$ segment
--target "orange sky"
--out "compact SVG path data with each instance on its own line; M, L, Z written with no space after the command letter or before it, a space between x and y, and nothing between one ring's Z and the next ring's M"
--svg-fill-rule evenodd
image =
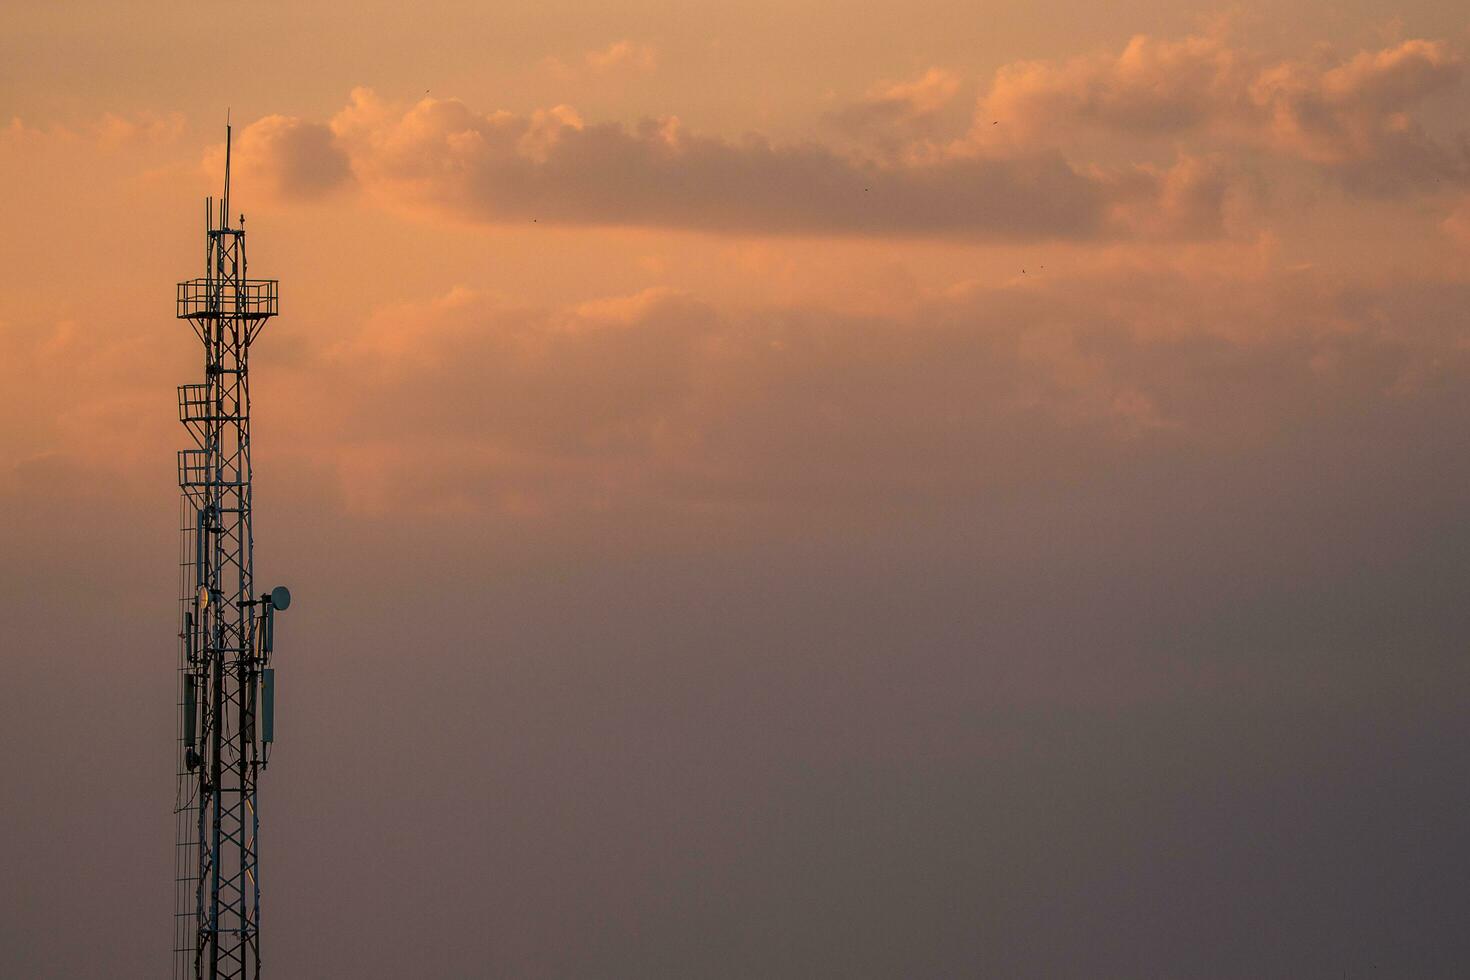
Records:
M175 387L199 373L193 336L170 316L173 282L200 275L202 198L218 191L225 110L235 123L235 200L247 214L252 275L281 279L282 312L254 351L260 567L292 576L304 661L298 689L323 711L301 729L338 748L354 713L334 698L341 658L362 657L382 674L350 693L389 704L397 653L438 644L472 679L404 695L399 782L416 786L409 759L464 749L424 734L440 700L478 689L512 720L459 733L508 745L488 768L531 781L570 810L550 774L608 745L607 770L626 777L638 752L691 739L701 764L740 766L749 793L828 813L780 772L847 773L888 752L940 795L972 760L1050 751L1080 712L1159 711L1172 720L1115 736L1151 760L1178 733L1193 734L1205 769L1235 772L1249 763L1190 721L1228 705L1225 731L1321 710L1353 745L1367 744L1374 698L1441 699L1444 739L1466 674L1446 660L1457 636L1470 355L1470 23L1456 3L1254 3L1221 8L1128 0L1125 4L763 3L216 5L14 3L0 13L0 552L13 649L34 650L23 676L60 698L64 671L167 671ZM591 961L650 976L635 926L739 940L668 911L654 885L629 886L633 912L557 960L553 922L597 917L517 865L501 919L507 975L597 975ZM770 896L738 872L746 848L775 855L707 813L714 842L690 830L689 854L709 853L735 919ZM1241 790L1259 803L1333 753L1281 729L1287 768ZM1065 949L1031 960L1019 947L991 962L993 975L1069 975ZM936 976L975 960L937 912ZM551 832L564 845L633 816L594 809ZM385 595L433 609L425 641L399 630ZM300 770L298 819L342 820ZM626 699L613 709L557 687L589 676ZM970 722L992 701L1029 719L982 732ZM1226 946L1204 906L1175 932ZM43 699L0 703L26 724L44 727ZM904 851L933 826L862 837ZM1385 939L1383 957L1435 976L1433 965ZM1302 933L1299 963L1352 915ZM12 792L42 796L54 770L36 766ZM86 637L120 629L121 662L99 653ZM902 912L882 902L847 914L871 927ZM309 942L282 940L299 976L311 975ZM592 883L617 894L629 870L613 860ZM515 811L507 835L530 841L534 814ZM1448 942L1416 915L1396 933ZM136 791L127 819L147 827L147 793ZM145 703L166 688L114 678ZM1061 913L1062 900L1016 913L1018 922ZM783 975L753 953L744 975ZM718 791L679 784L713 812ZM810 950L808 976L839 967ZM77 594L99 604L67 625ZM1354 778L1388 778L1374 756ZM36 962L59 947L31 937Z
M275 413L315 413L313 374L353 387L331 397L378 401L376 369L436 386L456 337L519 311L523 344L596 345L606 365L644 359L649 319L669 304L693 304L718 322L680 363L641 365L680 386L781 369L776 361L722 363L722 352L785 315L879 317L900 360L916 355L902 337L942 319L1024 302L1053 312L1040 323L1009 322L1029 343L985 355L1021 359L1051 380L1023 398L1116 430L1109 405L1131 404L1157 433L1206 429L1128 379L1128 364L1089 363L1073 348L1094 325L1056 312L1068 301L1100 308L1146 302L1135 287L1228 293L1270 324L1246 324L1212 309L1158 307L1121 329L1134 342L1162 332L1217 337L1248 346L1297 332L1309 343L1338 342L1353 332L1326 305L1335 291L1461 281L1470 217L1470 161L1455 127L1464 99L1462 37L1435 7L1388 18L1351 17L1336 7L1149 18L1115 31L1084 4L1057 30L1013 11L981 19L955 6L904 19L901 44L884 43L897 13L833 20L831 8L687 19L660 7L586 15L565 31L566 12L540 5L482 15L454 9L435 19L442 46L373 43L423 26L360 14L328 34L303 14L245 16L225 77L207 75L203 27L168 17L148 32L39 7L12 13L0 164L6 219L0 257L8 271L0 312L11 353L1 434L9 458L86 454L124 478L173 435L163 420L127 416L191 354L149 303L197 264L199 198L218 182L220 110L231 103L240 143L236 196L251 213L257 270L284 280L288 311L261 357L283 364L260 384L284 387ZM566 380L552 373L518 394L546 424L594 425L575 411L555 421ZM693 445L656 444L647 432L624 433L641 469L689 465ZM345 466L351 435L293 415L293 425L326 437L301 451ZM684 400L650 406L656 421L698 442L702 408ZM388 483L404 446L377 446L357 458ZM87 388L96 404L45 405L65 377ZM526 465L601 465L576 452ZM921 401L887 405L895 415L925 411ZM704 398L759 397L737 387ZM474 448L487 461L503 448L481 442ZM519 370L502 356L486 370Z

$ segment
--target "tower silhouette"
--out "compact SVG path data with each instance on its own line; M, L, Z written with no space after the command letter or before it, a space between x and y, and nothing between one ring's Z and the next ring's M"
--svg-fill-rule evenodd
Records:
M178 453L178 480L181 492L179 731L176 821L174 977L257 979L260 975L259 773L267 763L274 732L274 671L271 664L275 613L289 606L290 594L283 586L257 596L254 591L249 351L267 321L278 313L278 282L248 278L243 214L232 227L230 212L231 131L227 125L224 192L218 203L206 198L205 276L177 284L176 317L189 321L204 351L204 382L178 386L179 417L194 445Z

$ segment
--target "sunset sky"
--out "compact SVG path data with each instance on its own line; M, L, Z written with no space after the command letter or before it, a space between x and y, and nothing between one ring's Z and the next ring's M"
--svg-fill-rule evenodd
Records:
M246 214L251 276L280 279L281 311L251 353L258 584L289 583L297 601L278 624L277 746L262 781L263 962L280 978L1447 977L1466 975L1470 708L1470 17L1462 3L822 2L58 4L19 0L0 11L0 976L166 976L171 945L176 572L175 385L200 380L199 343L173 315L174 282L203 275L203 199L220 188L227 111L234 127L232 203Z

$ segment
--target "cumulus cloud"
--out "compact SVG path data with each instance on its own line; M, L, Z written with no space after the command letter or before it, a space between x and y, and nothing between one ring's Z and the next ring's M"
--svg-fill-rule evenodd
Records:
M955 503L1032 479L1074 457L1104 467L1145 453L1225 455L1274 443L1283 427L1356 419L1435 400L1470 379L1470 360L1457 339L1456 310L1468 298L1463 286L1363 287L1337 277L1303 272L1262 276L1141 265L1024 287L967 287L921 300L906 313L863 315L813 307L723 309L676 290L652 290L562 309L524 307L468 290L383 311L360 332L322 351L302 386L327 402L302 401L326 424L327 451L351 470L347 487L366 508L463 507L531 513L596 510L648 499L661 508L865 508L899 500Z
M1441 41L1408 40L1395 47L1374 52L1360 52L1350 59L1327 68L1291 61L1262 71L1251 86L1252 101L1269 109L1275 136L1307 158L1328 161L1361 155L1371 150L1373 128L1387 123L1434 92L1443 90L1461 80L1462 64Z
M650 45L636 45L626 39L614 43L600 51L588 52L584 59L588 67L596 71L604 71L626 67L645 72L653 70L657 64L656 50Z
M755 134L737 140L693 132L676 115L629 125L589 121L565 104L528 113L480 112L454 98L396 104L361 88L328 124L280 116L258 120L240 135L243 171L285 197L316 198L356 179L382 203L474 222L664 227L721 233L881 236L990 240L1192 238L1228 235L1272 159L1306 162L1353 191L1375 194L1470 185L1470 138L1436 137L1412 114L1422 103L1460 83L1463 61L1442 41L1410 40L1342 59L1319 51L1313 58L1271 62L1237 46L1219 31L1175 40L1136 35L1117 53L1004 65L980 102L968 137L946 138L942 119L961 83L953 73L934 67L915 79L880 85L828 117L850 142L775 142ZM588 72L652 65L652 52L624 40L586 57ZM1078 131L1102 137L1093 159L1077 156Z
M361 89L330 125L356 176L382 199L475 221L658 226L728 233L884 235L970 239L1103 238L1134 234L1143 228L1175 235L1219 228L1219 221L1148 222L1114 220L1115 213L1170 208L1168 180L1149 167L1106 172L1072 165L1053 150L997 158L967 149L922 159L879 162L851 157L818 143L776 144L754 135L738 142L688 132L676 117L645 121L632 130L616 124L588 124L566 105L525 115L503 112L481 115L457 100L426 99L408 107L394 106Z
M641 75L653 72L658 66L657 48L649 44L640 44L624 39L610 44L605 48L585 52L580 59L570 62L554 56L548 57L544 63L547 70L553 75L565 81L571 81L617 73Z
M1181 154L1169 168L1143 165L1125 170L1113 179L1121 186L1131 186L1133 193L1117 193L1109 215L1109 226L1138 239L1207 239L1224 235L1231 215L1249 206L1252 196L1248 181L1231 165L1217 156L1203 157Z
M1023 62L1001 67L977 109L973 136L983 144L1050 144L1079 126L1132 137L1204 135L1315 163L1357 189L1380 193L1442 181L1470 183L1470 150L1463 136L1449 140L1433 137L1411 113L1420 103L1459 84L1464 61L1443 42L1417 39L1343 58L1329 56L1273 62L1231 44L1225 34L1218 32L1173 40L1137 35L1117 54L1090 55L1063 61Z
M1371 191L1388 191L1445 180L1458 184L1470 183L1470 144L1462 134L1457 141L1437 141L1408 112L1420 102L1457 84L1462 78L1462 61L1441 42L1409 40L1395 47L1358 55L1329 67L1291 61L1262 70L1249 87L1250 106L1259 113L1266 140L1273 148L1339 171L1348 182Z
M321 197L345 185L351 178L348 158L337 142L331 128L324 124L281 115L270 115L257 120L241 130L232 149L232 166L243 183L274 196L290 200L309 200ZM213 177L223 171L224 146L219 144L206 154L204 169Z
M180 138L185 128L185 117L179 112L138 111L127 113L107 112L98 117L75 124L54 123L44 126L32 125L18 116L12 116L8 124L0 128L0 142L16 145L59 144L91 144L103 150L116 150L169 144Z
M1470 196L1462 199L1451 213L1442 223L1443 230L1453 239L1465 248L1470 248Z
M886 149L893 149L912 139L933 137L937 133L939 116L952 101L960 86L960 78L952 72L935 67L912 81L880 84L872 88L861 98L830 113L828 118L842 131L861 138L876 140Z
M181 136L185 128L185 119L182 113L174 112L166 113L141 112L130 114L106 113L94 127L97 140L105 148L114 148L136 144L171 143Z
M1219 35L1193 36L1171 41L1137 34L1118 55L1092 55L1061 61L1022 61L1000 67L975 116L978 135L989 135L988 126L1001 125L997 134L1007 139L1036 140L1080 122L1134 134L1174 133L1199 124L1237 100L1248 75L1239 55Z

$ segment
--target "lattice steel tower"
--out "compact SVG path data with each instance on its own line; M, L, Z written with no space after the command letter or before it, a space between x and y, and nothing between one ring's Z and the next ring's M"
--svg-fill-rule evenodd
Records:
M253 581L252 483L248 359L250 346L278 308L277 281L248 279L243 214L230 226L230 131L227 125L224 192L217 206L207 198L205 276L177 284L176 315L191 324L204 349L204 382L178 387L179 416L195 446L177 453L181 499L179 720L174 977L257 979L260 975L260 914L258 777L268 758L273 735L274 670L270 667L275 612L286 608L291 598L284 587L256 596Z

